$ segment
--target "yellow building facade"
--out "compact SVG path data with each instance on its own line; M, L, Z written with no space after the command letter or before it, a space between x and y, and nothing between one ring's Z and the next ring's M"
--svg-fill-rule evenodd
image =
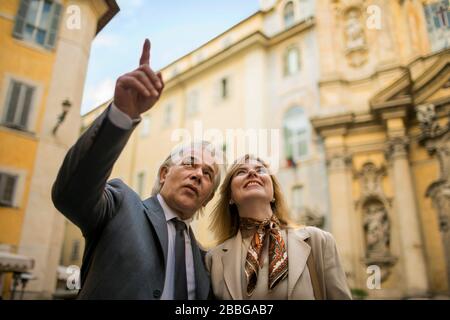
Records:
M143 116L141 122L115 165L112 176L121 178L144 198L149 196L160 164L182 137L203 138L223 145L230 161L240 155L237 140L244 139L248 149L271 159L291 210L291 218L297 222L315 225L330 231L335 237L349 283L355 297L396 299L448 295L450 245L448 232L449 198L449 85L449 20L448 1L332 0L260 0L261 10L161 70L167 86L158 104ZM197 238L208 248L216 241L207 229L213 200L202 217L194 221ZM107 102L83 116L83 127L87 126L108 106ZM272 152L252 148L261 141L248 138L255 130L262 135ZM220 140L228 133L235 138Z
M78 135L80 119L79 112L83 87L91 42L95 36L119 10L115 1L69 1L13 0L0 2L0 200L0 243L2 250L26 256L34 260L33 279L29 283L24 297L50 297L55 288L57 266L59 262L64 230L64 220L51 203L51 186L65 152ZM10 291L10 282L7 276L3 282L3 294L7 297ZM57 125L59 116L65 112L62 122ZM67 121L76 125L68 126Z

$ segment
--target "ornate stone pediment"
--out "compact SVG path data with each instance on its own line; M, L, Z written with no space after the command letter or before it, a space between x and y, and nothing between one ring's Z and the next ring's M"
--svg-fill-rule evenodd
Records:
M382 112L394 108L406 108L409 113L414 113L413 104L423 104L427 101L431 101L437 106L450 102L449 87L450 89L450 48L439 54L416 61L407 66L403 75L390 85L377 93L370 101L372 111L377 112ZM417 72L419 61L422 66L428 66L421 68L422 72Z

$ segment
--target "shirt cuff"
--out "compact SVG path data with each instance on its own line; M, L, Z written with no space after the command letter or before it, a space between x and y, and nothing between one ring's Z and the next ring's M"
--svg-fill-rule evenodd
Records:
M120 128L125 130L129 130L132 128L141 121L141 117L133 119L125 113L122 111L112 102L111 105L108 115L109 120L116 126Z

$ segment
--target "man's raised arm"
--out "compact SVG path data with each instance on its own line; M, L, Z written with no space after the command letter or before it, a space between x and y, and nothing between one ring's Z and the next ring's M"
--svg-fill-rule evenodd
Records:
M121 200L121 194L112 186L106 184L114 164L127 142L136 124L136 119L140 119L140 114L150 109L157 102L163 91L164 83L160 72L156 74L149 66L150 60L150 43L147 38L144 43L139 65L137 69L118 78L116 83L113 103L101 114L68 152L60 169L52 190L52 199L56 208L79 227L85 235L95 230L114 214L114 209Z

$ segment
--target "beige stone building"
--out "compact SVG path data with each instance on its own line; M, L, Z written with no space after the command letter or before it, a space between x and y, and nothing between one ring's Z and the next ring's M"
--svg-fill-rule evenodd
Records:
M449 41L450 37L448 1L334 0L260 1L260 10L198 48L162 69L167 87L158 105L146 113L115 166L112 176L121 178L145 198L149 196L159 164L175 145L188 134L222 143L230 159L239 155L239 136L264 158L264 148L254 149L256 143L250 137L253 129L263 130L258 142L267 137L272 163L281 182L294 220L319 226L331 232L336 239L346 273L355 297L382 298L402 298L444 295L448 293L449 265L449 151ZM214 245L214 240L208 230L210 205L203 216L194 223L199 240L206 246ZM83 116L83 125L87 127L108 104L108 102ZM237 138L221 140L227 132Z

